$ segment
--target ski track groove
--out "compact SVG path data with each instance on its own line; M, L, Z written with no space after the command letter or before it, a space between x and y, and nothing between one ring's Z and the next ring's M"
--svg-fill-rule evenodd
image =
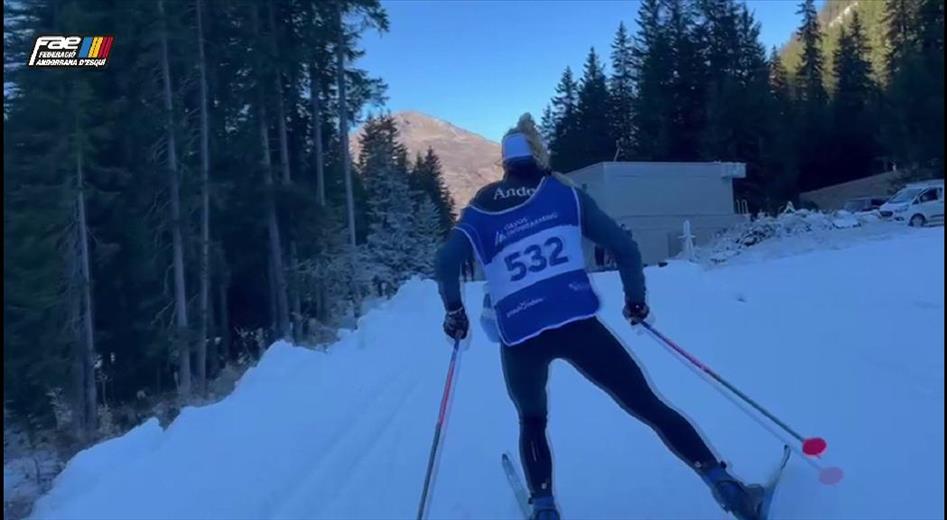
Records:
M376 442L365 443L359 442L358 445L368 445L367 449L358 451L351 461L350 469L340 481L336 487L333 500L325 503L325 510L331 511L334 504L348 495L349 491L358 480L364 478L359 469L363 468L369 460L379 460L370 457L384 448L398 447L397 440L400 436L400 432L406 425L412 426L409 421L397 420L405 406L419 389L420 385L417 379L413 379L407 386L406 390L398 393L402 396L384 415L377 428L373 430L372 435L365 436L377 438ZM381 432L393 432L389 435L380 435ZM394 463L392 461L388 461L389 466Z
M353 477L356 463L363 462L368 451L373 449L379 432L389 427L395 416L404 406L408 397L419 383L409 372L403 372L391 379L383 379L381 384L374 385L362 405L350 408L354 417L343 425L331 425L335 430L330 441L306 464L302 466L294 485L281 494L282 498L268 508L265 518L300 518L294 511L287 511L289 505L304 505L313 499L304 498L320 492L330 493L335 501L342 497L340 479L329 480L328 475L319 471L322 466L333 466L346 461L350 469L342 475L341 481L346 482ZM391 389L398 389L396 394L401 396L395 407L388 406L393 394ZM384 419L380 421L376 410L380 410Z

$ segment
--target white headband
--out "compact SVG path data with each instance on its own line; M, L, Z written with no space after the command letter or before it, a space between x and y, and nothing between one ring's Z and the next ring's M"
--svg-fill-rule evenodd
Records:
M502 158L504 163L514 159L523 158L532 158L533 156L529 143L525 135L521 133L514 133L504 137L502 143Z

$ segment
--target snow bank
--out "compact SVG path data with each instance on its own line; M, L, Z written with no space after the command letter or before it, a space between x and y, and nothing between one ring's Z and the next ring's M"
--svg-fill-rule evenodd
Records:
M821 486L811 466L793 457L773 506L773 518L844 519L943 518L944 503L944 238L942 228L849 239L808 253L729 263L711 270L683 261L647 270L651 302L660 329L800 431L829 439L826 462L844 467L847 478L836 487ZM450 350L440 331L442 309L433 282L411 281L391 300L377 306L325 353L276 343L229 397L208 407L188 408L163 432L154 422L81 453L59 477L53 490L36 504L35 519L297 518L370 519L414 518ZM724 517L702 482L662 446L651 430L626 415L603 393L562 362L556 362L550 371L550 436L556 464L555 487L565 518L711 519ZM496 347L475 330L471 348L462 355L429 518L514 519L518 513L498 461L501 451L516 452L516 414L506 394ZM779 455L779 443L652 340L631 330L620 317L622 294L617 273L601 273L593 278L603 300L601 319L623 339L661 395L695 421L712 446L744 479L761 480ZM472 323L477 323L482 285L466 285Z
M783 255L815 250L852 242L851 238L858 241L868 237L881 237L886 238L909 231L903 223L884 221L874 212L853 213L842 210L828 213L806 210L795 210L791 209L776 216L761 215L751 220L728 228L709 244L695 249L695 260L705 265L713 265L731 261L738 256L764 249L769 253L779 250ZM764 244L769 247L760 248Z
M91 447L75 455L68 463L65 469L55 481L55 491L62 500L69 501L80 499L97 485L100 479L108 476L112 472L146 457L155 451L162 439L162 430L156 418L152 418L122 436Z
M61 469L61 461L55 452L51 449L36 449L18 456L4 457L3 488L5 513L8 508L27 508L38 496L44 492L44 488Z

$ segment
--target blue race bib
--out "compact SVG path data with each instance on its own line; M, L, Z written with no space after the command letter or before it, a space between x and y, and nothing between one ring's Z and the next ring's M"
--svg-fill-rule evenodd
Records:
M546 330L595 315L599 307L599 301L591 286L586 270L582 245L580 206L574 189L546 176L528 200L518 206L499 212L488 212L472 206L468 207L457 226L469 239L484 270L492 299L500 336L505 345L514 345L536 336Z

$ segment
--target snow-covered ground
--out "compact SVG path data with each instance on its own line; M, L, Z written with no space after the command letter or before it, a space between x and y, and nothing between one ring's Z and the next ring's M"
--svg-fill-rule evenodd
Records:
M829 439L825 462L843 467L847 478L837 486L821 485L811 465L793 456L773 505L773 518L902 519L944 518L944 228L914 230L901 227L896 232L840 241L793 254L790 246L768 246L779 254L762 254L708 269L681 261L646 271L657 327L800 431ZM166 431L153 421L77 455L34 509L35 518L227 518L414 518L449 355L440 327L442 311L434 283L413 281L362 319L359 327L323 353L276 343L244 377L231 396L211 406L185 409ZM550 378L550 437L555 457L557 495L565 518L721 519L723 515L697 476L670 454L648 428L625 415L605 394L583 380L569 365L557 361ZM476 330L473 344L463 355L430 511L430 518L516 518L517 510L498 461L502 451L515 451L518 422L504 389L497 347ZM623 339L661 394L694 421L713 446L747 480L763 479L779 454L779 442L646 335L638 335L621 320L621 289L616 273L602 273L593 279L605 302L600 317ZM481 284L467 284L466 301L480 302ZM476 323L479 307L470 303L471 322Z
M5 416L4 433L4 465L3 482L4 518L24 518L37 498L51 487L54 477L63 469L64 461L51 444L43 439L32 439L9 418Z
M763 261L782 256L799 254L803 252L841 248L867 240L884 240L904 233L906 225L902 222L881 219L876 212L851 213L846 211L828 213L800 210L782 213L776 216L760 216L728 228L715 240L696 249L693 259L699 263L710 266L718 264L751 261Z

